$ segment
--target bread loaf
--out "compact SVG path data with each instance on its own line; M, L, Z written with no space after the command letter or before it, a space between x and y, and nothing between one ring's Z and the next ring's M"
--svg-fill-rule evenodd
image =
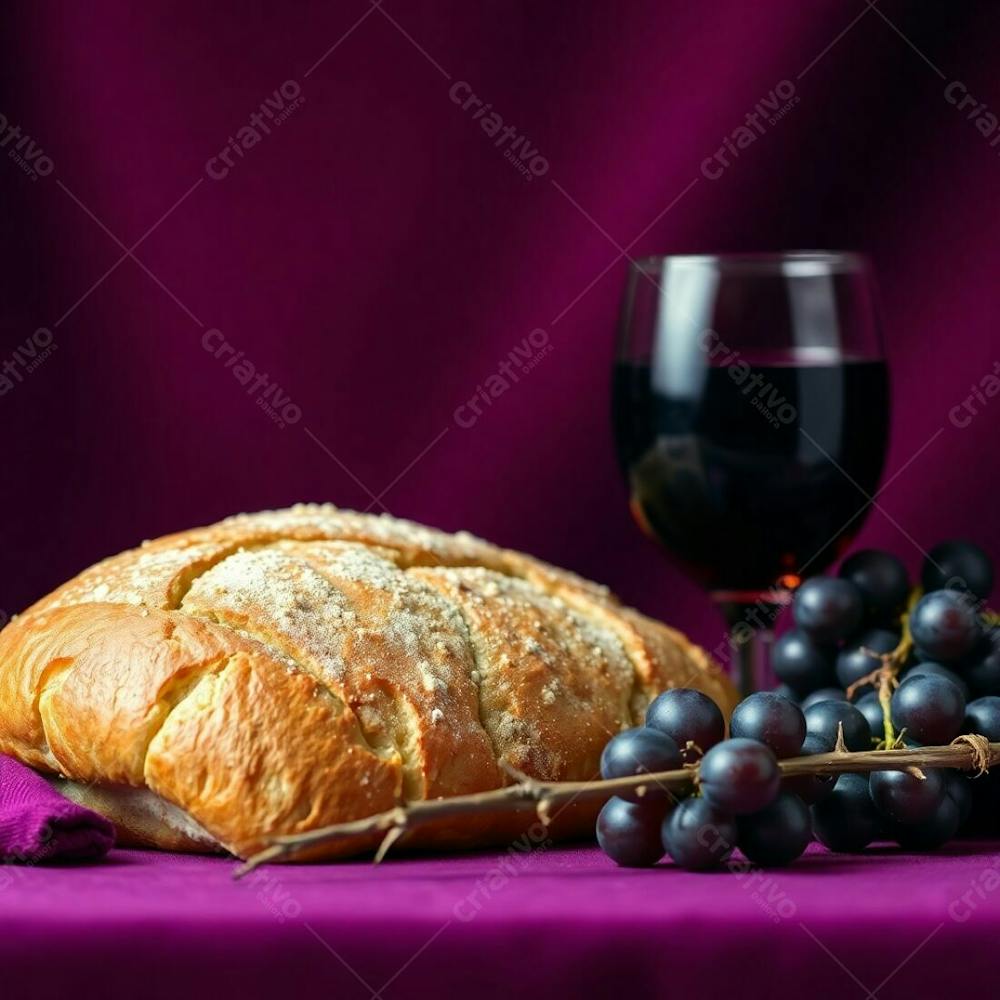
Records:
M613 733L641 721L647 702L664 688L686 686L706 691L729 713L735 692L705 654L678 632L620 605L606 589L527 556L489 544L465 533L447 534L397 519L304 504L288 510L247 515L149 542L88 569L19 616L0 633L0 750L49 775L63 792L109 816L125 842L182 850L227 850L242 857L262 847L271 834L299 832L389 809L399 801L443 797L499 787L510 780L503 764L545 781L596 778L600 752ZM420 833L434 847L490 843L515 834L521 820L478 818ZM557 835L578 832L591 817L571 809L554 828Z

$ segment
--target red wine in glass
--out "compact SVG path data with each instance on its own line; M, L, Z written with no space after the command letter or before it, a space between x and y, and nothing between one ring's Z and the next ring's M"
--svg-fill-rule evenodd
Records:
M760 629L761 616L747 611L782 604L803 576L822 570L841 554L862 524L883 468L889 417L887 374L878 330L870 270L864 257L845 253L649 258L632 265L624 303L613 389L613 415L617 454L628 484L633 517L720 605L734 630L743 689L754 687L753 643L745 641L751 628Z

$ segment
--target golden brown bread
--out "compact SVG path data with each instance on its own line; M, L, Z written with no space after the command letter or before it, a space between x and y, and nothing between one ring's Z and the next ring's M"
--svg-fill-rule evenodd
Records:
M674 630L621 606L606 590L530 557L490 545L465 533L450 535L392 518L303 504L290 510L238 516L209 527L167 536L97 564L30 608L0 632L0 749L44 772L66 793L114 819L125 841L191 851L224 848L245 857L275 833L292 833L381 811L402 800L442 797L499 787L508 781L503 764L544 780L593 779L603 745L618 730L639 722L650 698L667 687L697 686L729 712L735 692L705 654ZM483 844L516 835L530 819L486 817L436 827L421 836L433 846ZM556 823L555 834L577 833L591 819L589 810L570 810Z

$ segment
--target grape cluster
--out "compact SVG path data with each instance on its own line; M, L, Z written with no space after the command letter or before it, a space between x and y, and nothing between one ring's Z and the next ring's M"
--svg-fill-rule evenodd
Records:
M597 820L597 838L604 852L622 866L652 866L666 854L685 869L701 871L721 866L738 846L748 859L760 865L788 864L804 851L812 836L807 801L815 801L833 788L830 778L782 780L778 758L830 751L834 744L807 736L805 716L797 705L776 693L764 692L749 696L733 711L729 736L726 740L724 716L712 700L695 690L679 689L663 692L648 708L645 726L620 732L608 744L602 756L601 773L606 778L655 773L698 761L698 795L681 800L652 781L638 792L609 799Z
M865 549L845 559L836 578L810 578L796 593L792 610L795 627L776 642L772 664L786 694L803 708L808 733L835 741L839 723L848 750L872 749L884 739L885 721L876 686L862 682L881 666L881 655L896 651L902 640L902 622L911 590L905 566L890 553ZM921 571L922 597L909 609L907 622L912 643L890 703L890 724L906 746L945 745L962 732L979 732L992 740L1000 735L1000 637L988 628L983 611L995 577L989 556L971 542L953 541L940 544L929 552ZM971 782L964 774L945 770L924 772L924 778L900 771L881 771L866 775L844 774L836 780L831 793L812 807L814 836L833 851L858 851L876 839L887 838L913 849L935 847L952 838L968 820L973 808L974 791L995 798L993 781Z
M890 839L910 850L934 849L955 836L975 815L983 798L995 813L998 785L989 777L976 781L955 770L878 771L867 774L781 776L778 759L833 752L840 734L848 751L870 750L879 745L887 729L876 685L861 682L882 665L882 654L899 653L905 622L913 642L890 700L890 728L907 746L944 745L961 733L978 733L1000 743L1000 635L983 611L993 585L993 566L984 552L971 543L955 541L932 548L920 574L923 596L910 607L910 580L903 564L888 552L858 551L842 563L838 576L808 579L796 593L792 610L795 625L775 644L772 661L781 688L748 696L734 710L727 739L722 713L708 697L691 689L663 692L649 707L644 726L622 732L610 740L602 758L602 778L655 773L698 763L697 793L681 800L653 782L635 793L610 799L599 814L596 833L603 851L622 866L650 866L667 854L680 867L698 872L723 866L737 847L750 862L763 866L786 865L800 856L814 837L833 851L860 851L876 839Z
M771 664L781 684L778 691L807 710L822 701L852 701L868 721L874 737L882 735L881 712L872 682L864 680L880 667L882 656L897 649L903 636L901 620L911 591L907 570L895 556L878 550L862 550L845 559L837 576L807 579L796 593L792 609L794 626L775 643ZM980 697L1000 695L1000 634L986 625L982 612L993 585L993 568L989 557L971 542L953 541L936 546L928 555L921 572L923 595L909 611L907 620L914 645L900 676L899 713L912 738L922 744L946 742L956 734L963 716L959 705ZM902 698L902 686L932 676L950 682L961 694L961 703L944 693L950 690L938 683L921 681L924 686ZM943 717L937 722L918 719L918 705L930 700L936 704L931 714Z

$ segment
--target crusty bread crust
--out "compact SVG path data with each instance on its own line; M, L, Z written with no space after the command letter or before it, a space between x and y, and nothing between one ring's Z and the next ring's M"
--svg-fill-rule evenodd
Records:
M667 687L697 687L712 696L727 713L736 699L732 686L704 653L675 631L620 605L605 589L522 554L496 547L464 533L451 535L395 519L303 504L290 510L234 517L210 527L167 536L97 564L37 603L0 632L0 750L65 781L73 797L108 815L131 841L170 849L203 850L213 842L241 857L261 848L270 835L298 832L379 812L402 800L442 797L501 787L510 767L544 780L592 779L607 739L640 720L650 698ZM529 817L480 817L431 827L413 842L437 847L479 845L514 837L532 823ZM590 809L569 809L555 822L554 835L579 833L593 820ZM365 845L337 844L337 854Z

